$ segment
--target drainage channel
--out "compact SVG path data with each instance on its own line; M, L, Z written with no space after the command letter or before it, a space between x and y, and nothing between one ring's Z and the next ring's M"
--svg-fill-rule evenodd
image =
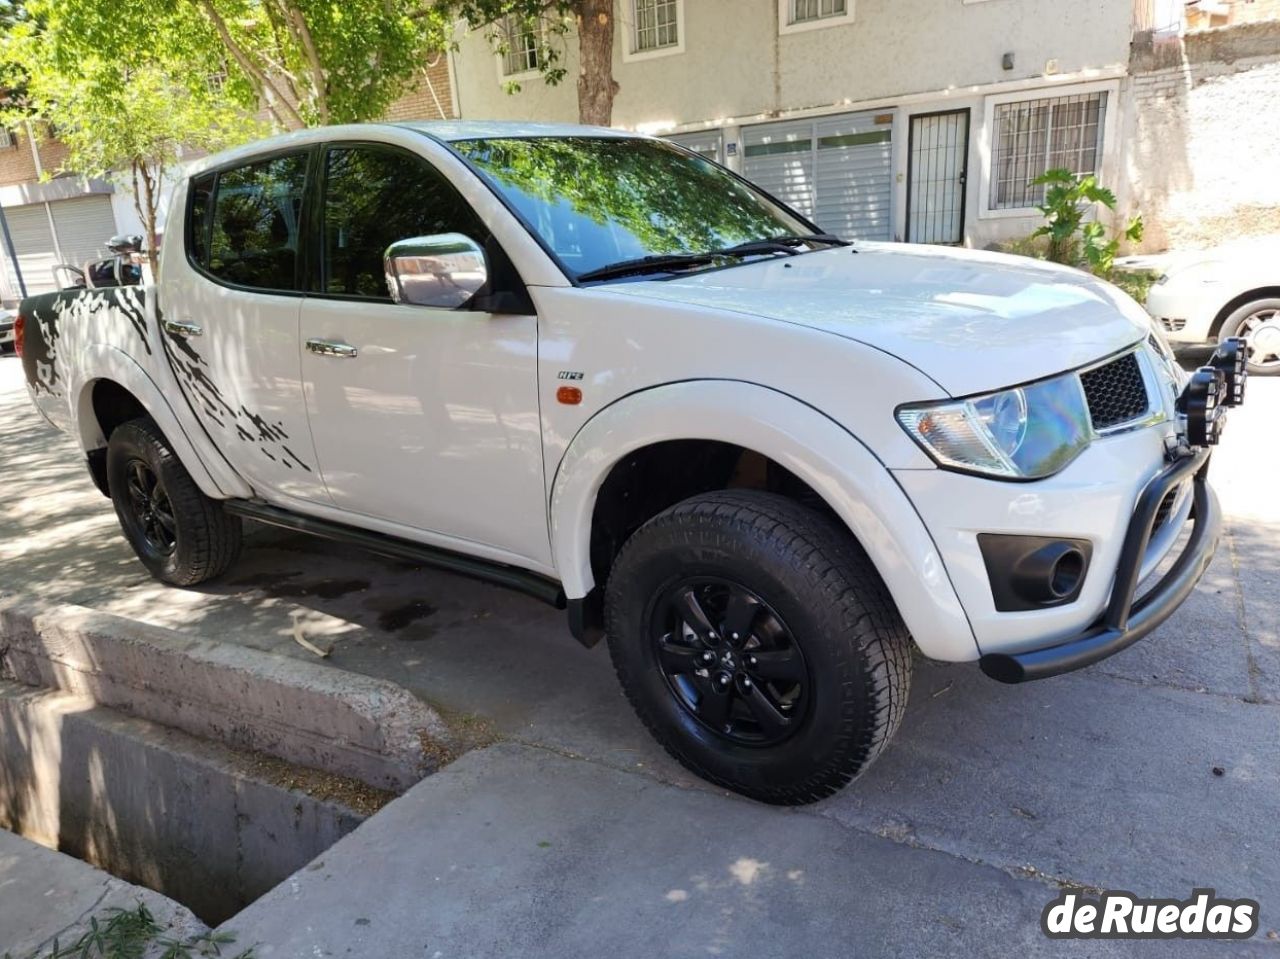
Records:
M68 606L42 613L0 603L0 826L183 904L209 926L217 926L315 858L404 790L461 750L436 712L398 686L324 666L199 640L98 612Z

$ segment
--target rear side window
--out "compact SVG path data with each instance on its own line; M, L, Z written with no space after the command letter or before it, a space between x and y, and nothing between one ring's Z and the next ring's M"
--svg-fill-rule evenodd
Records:
M192 257L214 277L234 285L265 290L290 291L298 289L297 277L300 246L300 225L307 165L306 152L271 157L244 166L222 171L217 175L211 213L202 214L209 219L208 243L194 235L203 200L198 192L193 199Z
M396 241L443 233L463 233L483 246L489 233L470 206L444 176L422 158L394 149L360 145L330 148L326 153L323 204L323 247L321 288L326 293L389 300L383 263L384 251Z
M208 173L193 180L191 187L191 209L189 221L188 252L193 261L207 268L208 264L208 246L210 218L213 207L213 192L216 174Z

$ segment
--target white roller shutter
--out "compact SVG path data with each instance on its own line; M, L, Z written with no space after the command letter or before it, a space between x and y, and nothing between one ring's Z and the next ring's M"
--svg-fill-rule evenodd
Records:
M812 121L790 121L749 127L743 131L745 176L815 221L823 229L849 239L886 240L892 238L892 124L882 122L888 114L862 113L841 115Z
M813 148L813 123L806 121L753 126L743 130L743 174L769 193L811 219L815 211L815 194Z
M59 245L64 262L83 268L85 261L104 257L108 254L106 243L116 232L116 225L110 197L103 195L93 195L51 202L51 207Z
M722 132L717 130L671 135L668 139L688 149L717 163L723 164Z
M57 261L46 205L39 203L8 208L4 211L28 295L52 291L56 289L52 269Z

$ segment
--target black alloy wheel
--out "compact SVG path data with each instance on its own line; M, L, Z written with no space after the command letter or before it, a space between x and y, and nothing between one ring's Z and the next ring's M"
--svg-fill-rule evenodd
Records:
M808 671L802 651L780 616L752 591L740 584L722 579L705 577L679 580L656 599L649 616L649 632L656 645L659 666L670 691L682 708L707 729L737 744L748 746L770 746L790 739L803 720L810 696Z
M133 518L147 547L158 556L166 557L172 554L177 545L177 525L171 502L163 484L147 462L139 458L133 458L127 464L127 495Z

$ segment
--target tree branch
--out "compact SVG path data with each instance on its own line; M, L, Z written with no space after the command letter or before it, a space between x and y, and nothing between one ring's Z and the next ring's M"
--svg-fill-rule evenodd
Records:
M225 46L240 67L249 77L267 102L268 108L286 126L293 125L296 129L307 126L299 113L265 73L254 64L248 55L233 38L223 19L210 0L190 0L199 6L212 23Z
M312 34L302 13L295 4L280 0L280 4L286 15L287 22L302 48L310 69L310 83L313 93L315 106L321 123L327 125L330 116L328 102L328 81L317 51Z

